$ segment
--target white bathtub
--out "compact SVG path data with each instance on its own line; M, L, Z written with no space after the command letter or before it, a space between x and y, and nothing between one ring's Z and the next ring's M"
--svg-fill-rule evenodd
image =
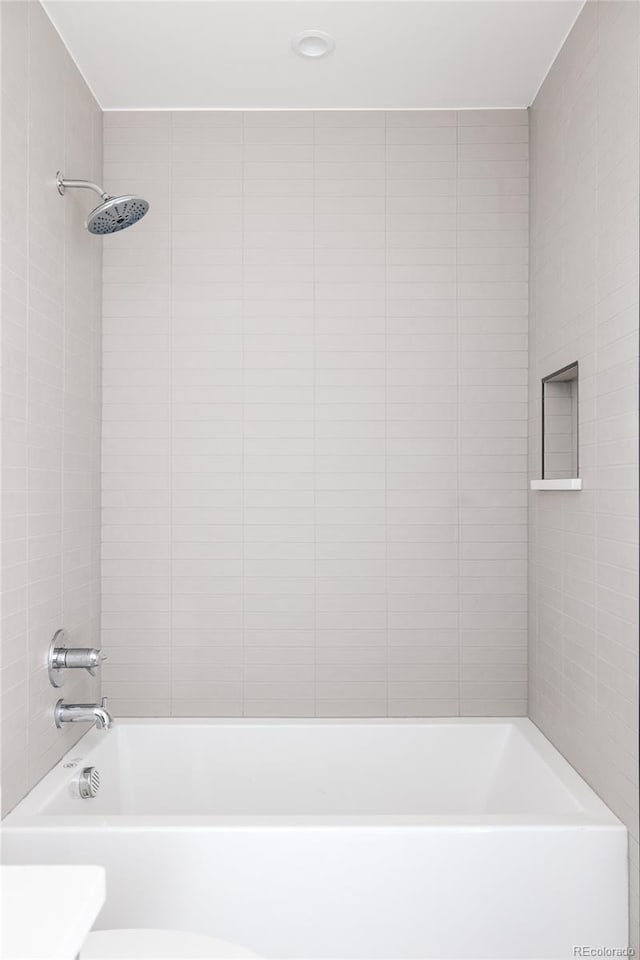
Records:
M4 821L4 859L11 863L99 863L107 867L107 904L98 925L188 929L243 943L266 957L377 960L475 958L571 958L576 946L625 947L627 942L627 844L625 828L529 721L427 721L119 721L110 732L92 730ZM97 766L103 785L95 800L76 799L74 782L81 766Z

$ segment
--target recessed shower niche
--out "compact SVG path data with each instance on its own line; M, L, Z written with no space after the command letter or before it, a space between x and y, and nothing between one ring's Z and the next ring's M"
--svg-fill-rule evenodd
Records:
M558 370L542 379L542 476L540 481L532 481L531 485L532 489L580 489L579 469L578 362L576 361Z

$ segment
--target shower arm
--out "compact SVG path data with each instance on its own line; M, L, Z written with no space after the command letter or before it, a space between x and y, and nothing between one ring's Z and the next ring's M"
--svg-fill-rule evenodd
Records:
M56 181L58 192L63 196L66 188L78 188L91 190L98 194L105 201L110 199L110 195L104 191L102 187L92 181L84 180L65 179L59 171L56 176Z

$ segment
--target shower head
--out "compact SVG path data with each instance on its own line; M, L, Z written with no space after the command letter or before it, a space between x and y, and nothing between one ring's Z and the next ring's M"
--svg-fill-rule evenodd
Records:
M149 208L148 201L133 195L126 195L117 197L110 197L89 213L85 226L91 234L102 235L115 233L133 225L145 216Z
M65 188L74 188L89 189L99 194L102 198L102 202L90 212L85 223L87 230L94 235L105 235L121 231L135 224L148 212L149 203L142 198L134 195L128 195L113 197L108 194L97 184L90 181L64 179L59 171L56 181L59 194L64 195Z

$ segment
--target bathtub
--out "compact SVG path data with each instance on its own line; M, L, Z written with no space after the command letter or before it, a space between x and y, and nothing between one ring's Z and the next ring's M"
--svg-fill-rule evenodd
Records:
M264 957L343 960L571 958L579 946L622 948L627 944L627 841L625 828L529 720L321 721L177 720L119 720L111 731L91 730L5 819L3 844L6 863L97 863L107 867L107 903L97 926L185 928L246 944ZM88 764L98 768L102 785L95 799L79 799L77 775Z

